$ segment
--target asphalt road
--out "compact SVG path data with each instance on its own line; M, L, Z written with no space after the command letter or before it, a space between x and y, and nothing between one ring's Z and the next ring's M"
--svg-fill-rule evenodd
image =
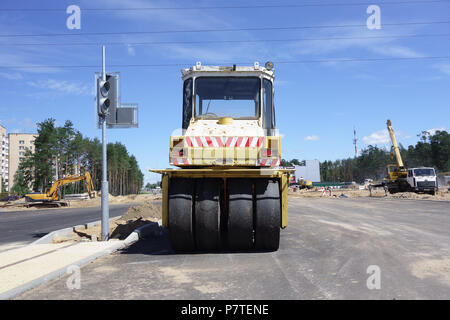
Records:
M15 245L26 244L34 241L52 231L90 222L101 220L101 207L91 207L89 208L76 208L27 210L19 211L8 211L0 212L0 249ZM132 204L109 205L111 217L122 215Z
M81 288L69 290L66 286L67 276L51 281L24 294L17 299L450 299L450 202L390 199L293 199L289 200L289 226L282 232L280 248L277 252L263 253L251 252L237 253L173 254L169 244L167 234L139 241L127 249L99 259L81 269Z

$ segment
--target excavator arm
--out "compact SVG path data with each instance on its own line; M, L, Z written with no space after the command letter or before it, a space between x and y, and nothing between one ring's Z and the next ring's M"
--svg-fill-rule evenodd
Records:
M89 195L92 198L93 183L90 174L86 171L84 175L73 175L57 180L52 186L46 196L52 200L58 200L58 191L60 187L71 183L83 180L85 181L85 185Z
M27 194L26 196L27 200L36 201L55 201L59 200L58 192L59 188L65 185L75 182L83 180L85 181L85 185L88 192L90 198L94 198L93 188L94 190L93 182L91 176L89 172L86 171L84 175L72 175L55 181L48 192L44 194Z

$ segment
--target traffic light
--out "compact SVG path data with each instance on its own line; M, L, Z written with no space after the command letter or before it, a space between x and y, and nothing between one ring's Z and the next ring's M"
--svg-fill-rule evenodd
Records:
M111 86L109 81L108 80L103 80L102 78L98 78L97 81L97 108L98 114L100 117L104 117L108 114L109 106L110 108L111 101L109 97Z
M116 122L117 115L116 115L119 104L119 76L116 72L112 74L106 74L106 80L103 80L100 74L97 79L97 110L99 117L104 118L107 124L115 124Z

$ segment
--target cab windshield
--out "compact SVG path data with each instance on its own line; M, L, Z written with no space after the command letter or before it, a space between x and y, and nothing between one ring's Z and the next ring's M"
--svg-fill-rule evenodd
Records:
M221 117L231 117L234 119L258 119L260 107L260 90L261 82L259 78L255 77L200 77L195 80L195 104L196 118L201 119L217 119Z
M434 176L435 174L433 169L427 168L422 168L420 169L414 169L414 176Z

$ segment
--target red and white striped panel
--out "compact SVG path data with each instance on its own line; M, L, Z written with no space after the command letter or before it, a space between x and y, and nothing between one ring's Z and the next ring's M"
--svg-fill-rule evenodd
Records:
M191 165L192 163L192 159L188 158L178 158L172 157L174 158L171 158L173 165Z
M229 137L207 136L186 136L185 140L188 147L227 147L261 147L263 144L263 137Z
M268 166L272 167L279 166L280 164L280 159L276 158L278 159L262 159L259 161L259 165L262 166Z

